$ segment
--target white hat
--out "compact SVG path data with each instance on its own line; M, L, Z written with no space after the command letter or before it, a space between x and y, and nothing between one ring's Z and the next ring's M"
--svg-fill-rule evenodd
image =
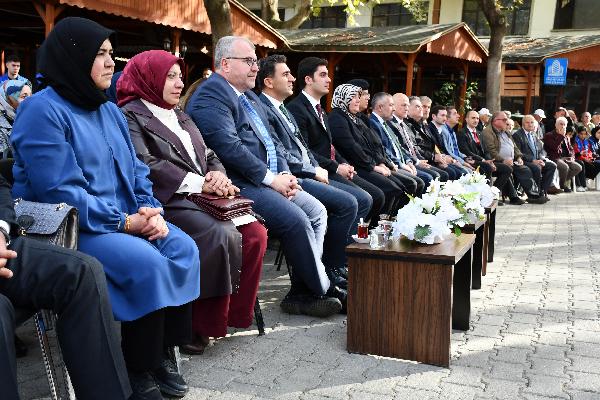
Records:
M492 115L488 109L486 108L482 108L479 112L478 111L479 115L485 115L492 116Z
M536 109L534 112L535 115L537 115L543 119L544 118L546 118L544 111L545 110L540 109Z

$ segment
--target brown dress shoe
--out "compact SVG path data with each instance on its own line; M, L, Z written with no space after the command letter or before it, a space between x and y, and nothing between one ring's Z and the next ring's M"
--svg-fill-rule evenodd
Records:
M552 186L548 188L547 193L550 194L554 195L558 194L563 193L563 190L555 187L553 186Z
M185 354L192 355L201 355L210 342L210 338L205 336L195 336L193 340L190 344L187 344L180 346L180 351Z

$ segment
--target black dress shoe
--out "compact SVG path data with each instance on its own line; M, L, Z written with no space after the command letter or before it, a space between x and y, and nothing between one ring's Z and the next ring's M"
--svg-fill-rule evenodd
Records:
M522 200L522 199L518 197L511 198L509 204L514 205L522 205L526 202Z
M527 198L527 202L533 204L544 204L546 201L544 197L539 196L537 197L529 197Z
M344 289L347 289L347 280L341 274L340 270L337 268L327 268L326 271L328 277L329 277L331 284L331 286L337 286Z
M567 187L566 187L563 189L564 193L571 193L572 191L572 189Z
M340 311L341 314L347 314L347 291L344 289L334 285L331 285L326 295L338 299L342 305L342 307Z
M180 373L178 372L175 361L168 359L164 359L160 367L153 371L152 375L161 392L169 396L180 397L184 397L190 389Z
M153 378L148 372L138 373L128 372L130 384L133 392L129 400L162 400L163 398L160 391Z
M297 295L287 294L280 304L282 311L289 314L302 314L311 316L324 318L339 313L342 308L342 304L337 298L325 296L320 296L309 294L301 294Z

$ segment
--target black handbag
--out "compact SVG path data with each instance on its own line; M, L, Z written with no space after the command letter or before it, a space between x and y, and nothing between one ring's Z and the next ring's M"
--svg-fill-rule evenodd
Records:
M17 219L17 223L20 227L20 234L45 242L74 250L77 249L78 237L78 213L77 209L64 203L56 204L42 203L16 199L14 203L14 207Z

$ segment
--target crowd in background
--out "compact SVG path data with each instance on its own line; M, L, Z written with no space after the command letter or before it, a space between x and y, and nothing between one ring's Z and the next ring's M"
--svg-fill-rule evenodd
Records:
M55 273L55 279L18 279L37 274L27 254L37 244L19 237L6 181L0 180L0 248L0 294L2 333L0 383L17 399L12 306L54 309L58 313L62 346L77 396L86 399L162 399L161 393L182 398L189 388L174 362L173 345L190 354L200 355L212 339L226 336L228 327L248 328L251 324L268 234L279 240L290 267L290 289L280 305L285 313L324 317L346 312L347 282L346 245L352 242L360 222L376 227L382 214L392 217L413 197L422 195L433 180L450 181L478 169L504 194L500 204L545 204L554 193L586 190L586 179L594 179L600 170L600 115L583 114L581 124L573 113L561 108L548 121L542 109L516 123L506 111L472 110L463 113L454 106L434 105L429 97L369 91L371 82L359 78L333 87L325 59L306 56L292 72L282 54L257 59L253 43L242 37L228 36L219 40L214 51L215 69L185 91L183 81L184 61L160 49L134 55L120 74L115 74L112 56L112 31L83 18L66 18L59 22L38 51L40 90L32 95L32 83L19 75L19 59L7 57L7 74L0 79L0 148L5 158L14 159L12 196L40 202L71 204L79 209L79 252L48 247L35 250L40 258L49 252L61 253L49 263L70 265ZM241 195L252 200L255 214L223 220L214 217L191 200L201 193L223 198ZM86 312L86 326L74 326L71 321ZM86 271L94 271L86 287L79 276ZM121 342L115 332L114 321L120 321ZM91 341L76 341L84 329ZM68 295L83 290L87 300ZM99 341L105 346L89 351ZM323 101L332 92L331 105Z

